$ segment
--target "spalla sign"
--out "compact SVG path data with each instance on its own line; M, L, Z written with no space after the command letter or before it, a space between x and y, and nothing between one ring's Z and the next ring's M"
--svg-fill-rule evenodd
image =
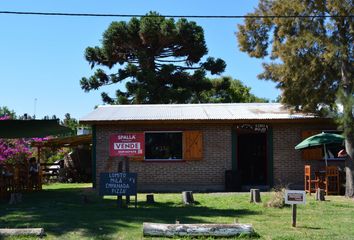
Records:
M110 156L114 157L115 156L144 156L144 133L120 133L118 134L114 134L110 136L110 142L109 140L110 148Z

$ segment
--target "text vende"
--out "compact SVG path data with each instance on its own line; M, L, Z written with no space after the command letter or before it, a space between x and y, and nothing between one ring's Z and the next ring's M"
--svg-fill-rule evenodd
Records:
M138 142L135 142L131 143L114 143L114 150L137 150L141 149L140 147L140 143Z

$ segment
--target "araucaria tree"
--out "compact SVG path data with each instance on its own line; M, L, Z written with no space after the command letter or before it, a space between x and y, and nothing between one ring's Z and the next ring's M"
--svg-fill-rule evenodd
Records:
M212 85L212 89L201 92L198 97L199 98L192 102L203 103L238 103L243 102L241 103L260 102L266 102L269 100L262 98L257 97L251 93L251 88L244 85L240 80L234 79L230 77L225 76L220 78L210 79Z
M346 196L354 198L354 184L353 180L354 168L354 120L353 116L354 64L353 48L354 38L354 0L298 0L294 1L282 0L260 0L258 7L248 16L288 16L290 17L247 18L243 24L238 26L238 40L240 49L253 57L260 58L271 57L264 65L264 72L259 75L259 79L271 80L277 83L278 88L282 90L282 102L287 105L297 110L322 114L327 110L335 109L337 102L343 105L344 111L340 118L346 139L346 149L349 156L346 161Z
M203 29L194 22L182 18L176 22L171 18L167 19L154 12L150 13L139 19L133 18L128 22L112 22L108 29L104 32L101 47L87 47L85 54L86 59L93 68L101 66L105 69L97 68L94 74L88 78L82 78L80 84L85 91L96 90L103 86L119 83L125 83L125 90L116 90L116 97L111 97L106 93L101 93L104 103L116 104L173 103L186 103L198 97L198 93L212 88L212 84L205 77L207 72L218 74L224 71L226 65L223 60L209 57L204 61L200 61L208 52L204 38ZM119 64L118 70L111 70ZM106 70L114 71L108 74Z

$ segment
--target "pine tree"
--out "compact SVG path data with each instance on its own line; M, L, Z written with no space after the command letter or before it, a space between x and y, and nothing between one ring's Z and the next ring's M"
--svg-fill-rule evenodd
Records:
M219 74L224 71L226 65L223 60L209 57L205 62L201 60L208 52L204 38L203 29L194 22L182 18L177 21L171 18L166 18L153 11L139 19L133 18L128 22L113 22L104 33L101 47L87 47L85 56L92 68L99 66L105 67L96 69L94 75L88 78L82 78L80 83L83 90L87 91L96 90L100 87L120 83L125 83L125 89L117 89L115 99L103 92L102 97L104 102L110 104L179 103L188 103L193 96L197 95L202 91L212 89L212 84L205 77L208 71L212 74ZM106 73L107 69L112 70L119 64L118 72Z

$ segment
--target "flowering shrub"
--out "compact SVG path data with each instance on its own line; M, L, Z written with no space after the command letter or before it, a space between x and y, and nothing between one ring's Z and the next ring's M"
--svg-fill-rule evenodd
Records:
M32 155L32 153L30 149L30 144L31 140L25 139L1 139L0 137L0 163L15 163L22 160L27 159ZM0 120L10 120L11 118L10 116L6 115L4 116L0 116Z
M0 120L9 120L12 118L10 116L6 115L2 116L0 116Z
M29 140L21 139L0 139L0 163L4 162L9 163L14 163L21 160L26 159L28 159L32 154L30 150L30 142Z

